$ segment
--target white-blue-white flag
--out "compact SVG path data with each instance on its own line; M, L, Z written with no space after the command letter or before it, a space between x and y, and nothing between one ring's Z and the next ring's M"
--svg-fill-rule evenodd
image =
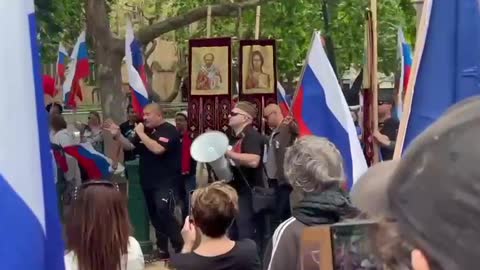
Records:
M0 1L0 35L6 39L0 43L0 124L2 128L0 135L0 234L3 238L0 242L0 269L43 270L55 270L64 269L63 245L52 166L52 157L50 151L47 116L44 106L40 60L37 37L33 0L16 0L12 1Z

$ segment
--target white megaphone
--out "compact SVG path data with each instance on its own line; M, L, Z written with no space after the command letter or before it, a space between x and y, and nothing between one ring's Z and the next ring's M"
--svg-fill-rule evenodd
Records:
M198 162L209 163L216 175L218 179L229 181L233 180L233 177L228 160L225 158L225 154L229 147L229 142L227 137L224 133L217 131L210 131L200 135L193 141L191 146L190 151L192 158Z

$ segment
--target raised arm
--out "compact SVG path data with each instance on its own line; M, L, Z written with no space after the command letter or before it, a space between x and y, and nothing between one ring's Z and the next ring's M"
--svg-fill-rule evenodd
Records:
M145 134L144 127L143 123L140 123L136 125L135 130L136 133L147 149L154 153L154 154L159 155L163 154L166 150L166 148L160 144L160 141L157 141L151 138L147 135ZM165 137L163 137L168 143L169 139L169 138Z
M124 150L133 150L135 147L133 143L131 142L121 134L119 126L115 124L112 120L109 119L104 122L104 130L105 130L111 133L114 139L114 140L119 141L121 145Z

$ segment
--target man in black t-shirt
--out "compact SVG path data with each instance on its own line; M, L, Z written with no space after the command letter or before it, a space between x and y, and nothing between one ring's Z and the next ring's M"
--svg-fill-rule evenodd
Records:
M130 140L134 138L135 136L135 125L138 121L138 117L134 110L132 106L128 106L127 111L128 116L128 120L121 124L120 127L121 134L126 138ZM136 158L136 150L134 149L132 150L124 150L124 161L128 161L133 160Z
M392 117L393 101L387 100L380 100L378 105L379 123L379 130L374 132L373 136L380 145L381 159L387 161L385 160L390 160L393 158L398 130L399 126L399 122L396 118Z
M136 149L140 157L140 165L139 169L140 177L140 181L144 194L151 222L156 230L157 246L160 259L166 259L169 257L168 250L168 239L177 253L181 250L183 243L180 232L180 226L174 216L174 191L176 183L181 177L180 165L181 151L180 135L175 127L164 120L162 110L158 104L149 104L144 108L143 115L144 123L137 124L135 128L135 137L130 141L119 132L119 127L110 120L105 121L105 129L110 131L116 140L120 141L124 149L129 150Z
M231 183L238 193L239 197L239 213L232 228L233 237L240 239L248 238L258 240L264 235L255 234L262 225L263 219L254 217L251 193L250 189L256 186L263 186L263 168L262 159L265 143L265 138L257 131L252 126L252 122L257 113L256 106L248 102L241 101L231 110L229 121L229 125L235 134L230 143L234 148L227 152L226 156L234 162L235 166L232 167L233 179Z

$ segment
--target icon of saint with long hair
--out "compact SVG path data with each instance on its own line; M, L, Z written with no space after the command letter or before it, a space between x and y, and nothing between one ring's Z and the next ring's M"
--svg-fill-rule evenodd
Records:
M256 50L251 53L251 57L250 66L246 81L246 89L270 89L271 85L271 80L270 75L263 71L264 61L264 57L260 51Z

